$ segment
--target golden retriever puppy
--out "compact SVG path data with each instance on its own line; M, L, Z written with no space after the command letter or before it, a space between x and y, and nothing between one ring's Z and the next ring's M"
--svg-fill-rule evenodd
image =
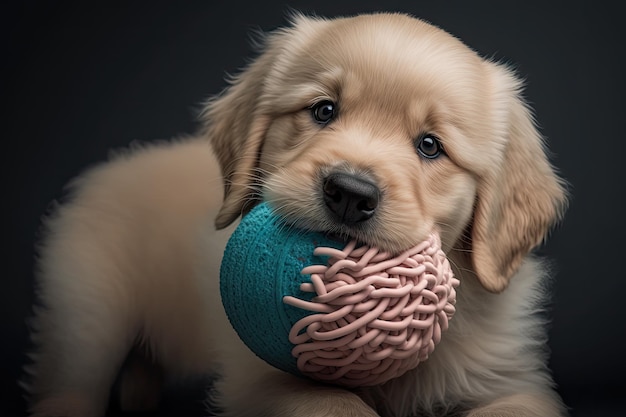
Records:
M41 304L33 323L34 352L28 385L32 415L99 416L105 413L112 385L130 351L142 354L148 359L131 361L121 375L121 404L129 409L156 404L158 388L157 367L168 378L215 372L221 375L214 399L227 416L338 416L503 416L546 417L566 415L546 365L543 319L536 314L544 297L545 269L529 254L563 213L566 200L563 184L547 160L543 142L520 95L521 83L507 67L482 58L451 35L420 20L398 14L375 14L331 20L295 16L292 25L267 36L262 54L230 84L223 94L208 102L203 114L204 126L198 137L130 150L89 171L73 183L73 199L56 210L47 223L48 233L41 247L38 288ZM292 224L308 229L330 232L396 252L420 242L436 226L460 283L456 315L433 355L414 370L381 386L347 390L288 375L267 365L248 350L236 336L223 312L217 287L220 259L231 225L261 200L266 200Z

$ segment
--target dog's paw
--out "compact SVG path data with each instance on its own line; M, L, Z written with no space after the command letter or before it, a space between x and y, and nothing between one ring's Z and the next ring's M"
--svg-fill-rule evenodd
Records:
M266 416L281 417L291 417L295 416L308 417L378 417L380 416L357 395L348 391L338 390L322 390L314 392L302 392L294 397L276 404Z
M263 387L254 391L249 391L249 395L236 401L222 402L221 407L224 411L224 416L233 417L367 417L378 417L380 416L357 395L344 389L307 384L307 389L279 389L284 387ZM294 381L294 386L298 386L298 381Z

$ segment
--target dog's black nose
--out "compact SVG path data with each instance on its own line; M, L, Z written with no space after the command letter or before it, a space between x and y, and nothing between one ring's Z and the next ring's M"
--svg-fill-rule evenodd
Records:
M378 206L380 192L377 186L371 182L356 175L345 173L331 173L324 179L323 186L323 194L325 203L331 212L339 218L342 223L349 225L364 221L370 219L374 214Z

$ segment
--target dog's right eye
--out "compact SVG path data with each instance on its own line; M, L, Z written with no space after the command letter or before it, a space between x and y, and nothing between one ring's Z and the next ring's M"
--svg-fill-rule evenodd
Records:
M329 100L325 100L315 104L311 108L311 113L315 121L320 124L326 124L330 122L336 115L336 104Z
M419 136L415 144L417 150L422 157L429 159L434 159L440 156L444 151L441 143L437 137L431 134L424 134Z

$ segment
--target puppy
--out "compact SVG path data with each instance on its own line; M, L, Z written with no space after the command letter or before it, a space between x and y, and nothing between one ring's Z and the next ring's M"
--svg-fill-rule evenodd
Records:
M159 374L171 378L216 372L220 375L214 399L227 416L506 416L545 417L566 415L546 366L545 336L538 310L544 297L545 267L529 254L563 213L566 201L563 184L550 165L529 109L520 96L521 83L506 66L483 59L451 35L422 21L401 14L377 14L331 20L295 16L292 25L267 36L262 54L219 96L208 102L202 115L204 127L197 137L132 149L87 172L72 184L73 197L49 218L39 264L38 293L41 305L33 321L34 358L27 383L32 415L103 416L113 383L131 350L148 359L131 361L120 376L121 404L129 409L157 404ZM329 232L398 253L420 241L435 227L441 231L443 245L459 279L457 313L433 355L414 370L383 385L351 391L288 375L265 364L242 344L229 325L219 299L218 270L226 239L238 218L264 199L291 224L307 229Z

